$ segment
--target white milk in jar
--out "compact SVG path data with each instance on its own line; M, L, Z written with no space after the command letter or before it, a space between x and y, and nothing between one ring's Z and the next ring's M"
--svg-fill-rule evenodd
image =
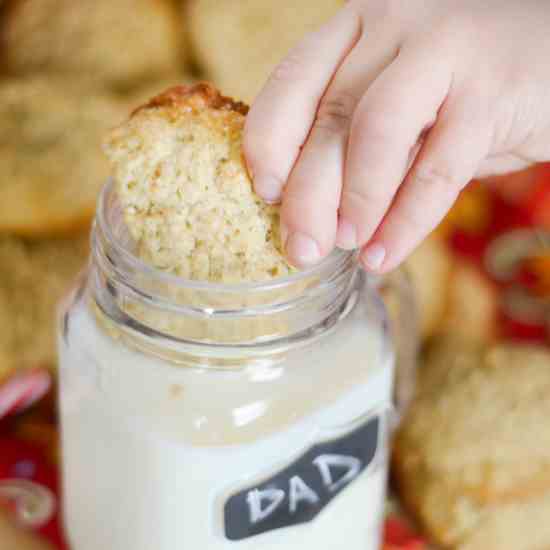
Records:
M94 234L91 266L65 304L60 325L61 405L66 533L74 550L259 550L372 550L379 549L386 487L388 422L392 398L393 358L383 305L364 274L359 270L353 254L337 252L314 269L271 282L232 286L192 282L156 271L139 261L129 249L112 190L107 186L101 199Z

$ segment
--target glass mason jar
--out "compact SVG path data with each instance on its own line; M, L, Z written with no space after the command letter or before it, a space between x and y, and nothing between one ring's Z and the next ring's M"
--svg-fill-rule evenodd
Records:
M385 310L377 285L359 269L354 253L336 252L315 268L270 282L228 285L183 280L145 265L132 252L132 243L125 229L112 185L102 193L92 237L91 265L63 306L60 325L60 402L62 426L65 525L73 550L166 550L279 549L313 550L324 549L373 550L379 547L385 498L395 356Z

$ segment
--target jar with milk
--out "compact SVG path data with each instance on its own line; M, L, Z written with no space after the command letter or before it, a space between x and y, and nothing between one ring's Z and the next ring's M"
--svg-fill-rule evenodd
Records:
M225 550L229 549L372 550L379 548L388 468L388 441L393 399L394 355L385 309L375 284L358 267L354 253L336 252L314 269L264 283L225 285L185 280L153 269L133 255L113 189L108 185L101 198L93 234L92 263L62 310L59 339L65 524L73 550Z

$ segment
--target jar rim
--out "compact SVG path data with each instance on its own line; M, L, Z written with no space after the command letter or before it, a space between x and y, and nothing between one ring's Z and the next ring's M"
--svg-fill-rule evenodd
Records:
M320 262L312 267L304 269L283 277L279 277L263 281L231 283L224 283L187 279L181 276L159 270L142 260L120 242L107 219L109 201L116 195L113 178L109 178L103 187L98 198L96 217L96 222L97 227L112 249L123 261L126 265L140 272L174 288L221 293L235 293L274 290L298 283L309 278L328 276L354 260L357 255L356 251L348 251L336 249Z

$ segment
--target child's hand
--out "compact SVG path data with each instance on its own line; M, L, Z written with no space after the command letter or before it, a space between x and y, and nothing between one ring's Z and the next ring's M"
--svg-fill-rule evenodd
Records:
M475 176L509 171L550 158L550 2L540 0L351 0L327 26L306 38L275 71L249 113L245 137L245 152L258 194L271 201L282 199L283 236L290 261L301 267L317 262L336 246L349 249L362 246L362 262L373 271L384 272L397 266L442 219L463 187Z

